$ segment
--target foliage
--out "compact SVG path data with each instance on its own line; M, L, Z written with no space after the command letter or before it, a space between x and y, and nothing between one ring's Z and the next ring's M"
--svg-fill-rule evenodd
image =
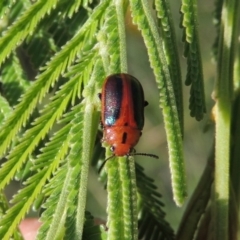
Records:
M239 40L240 4L238 0L216 0L215 23L217 32L213 50L217 68L214 93L215 106L214 110L215 136L215 145L207 163L206 168L187 206L182 221L176 234L166 219L162 197L152 179L147 176L141 166L135 163L133 157L116 157L107 162L100 176L108 191L107 224L97 225L94 216L87 211L86 206L90 165L96 170L103 155L103 148L98 147L102 132L98 130L99 124L100 112L98 95L105 77L110 74L120 72L128 72L126 24L124 20L129 12L143 39L159 92L159 104L163 117L168 145L173 197L176 205L180 206L184 203L187 196L183 146L184 132L184 114L182 80L176 35L170 5L167 0L154 0L152 5L147 0L84 0L20 1L6 0L0 2L0 64L1 68L0 85L0 153L1 160L0 177L0 239L23 239L18 230L18 226L32 208L41 212L40 220L42 224L38 232L37 239L205 239L237 239L238 230L239 196L239 127L240 45ZM182 0L180 24L183 32L184 54L187 60L187 69L185 84L190 86L189 115L200 121L206 112L202 61L199 40L197 1ZM15 180L22 182L22 186L8 203L4 190ZM104 143L107 158L111 155L109 147Z

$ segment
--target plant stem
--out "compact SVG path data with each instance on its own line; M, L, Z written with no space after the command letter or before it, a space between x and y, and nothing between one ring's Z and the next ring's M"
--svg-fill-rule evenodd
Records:
M222 10L221 26L219 47L218 66L218 76L215 89L216 107L215 115L216 119L216 138L215 161L215 195L213 208L215 216L214 217L214 239L227 240L229 231L229 209L230 189L229 191L230 176L229 172L230 166L230 141L231 119L232 110L233 86L233 62L235 51L235 39L237 36L234 32L234 27L237 21L234 21L234 17L237 12L235 12L237 8L238 0L230 0L224 2Z

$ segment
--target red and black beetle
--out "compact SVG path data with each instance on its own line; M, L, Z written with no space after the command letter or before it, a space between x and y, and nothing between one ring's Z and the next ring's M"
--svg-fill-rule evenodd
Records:
M153 157L158 158L157 156L151 154L139 153L135 153L134 147L138 142L141 135L144 124L144 107L148 104L144 99L143 89L139 81L134 77L128 74L120 73L118 74L114 74L107 77L103 85L102 92L100 96L101 100L101 123L103 127L103 141L107 142L110 146L111 151L113 152L113 156L145 155Z

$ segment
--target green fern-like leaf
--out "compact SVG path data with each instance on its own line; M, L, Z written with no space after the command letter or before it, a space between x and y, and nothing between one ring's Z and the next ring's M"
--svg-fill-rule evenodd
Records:
M43 67L46 62L49 58L53 56L53 54L60 50L59 49L54 40L51 34L41 29L41 30L30 39L32 40L24 41L22 44L17 50L17 53L21 63L22 62L23 62L22 66L24 69L26 74L30 80L34 80L37 75L39 72L39 68ZM39 49L41 49L40 53Z
M95 222L92 215L88 212L86 212L85 215L85 221L84 225L83 238L81 239L98 240L103 240L107 239L107 235L105 231L100 226L96 226ZM69 237L68 239L70 239Z
M30 74L40 68L38 67L43 67L48 59L55 53L60 51L61 47L65 45L70 39L74 37L81 28L86 21L88 12L85 9L81 8L74 15L70 20L65 15L69 6L71 2L67 1L60 1L56 8L52 11L50 15L46 16L39 25L39 30L33 36L26 39L21 46L17 49L21 54L27 65L27 69ZM59 14L60 11L63 14ZM41 49L41 52L38 50Z
M80 171L76 172L75 173L75 174L71 180L71 189L69 189L70 191L68 198L68 203L69 207L67 211L67 214L65 224L65 232L64 239L74 239L75 235L76 237L77 226L76 222L77 212L77 198L79 189L80 181L79 183L80 177ZM78 164L77 167L79 164L78 162ZM75 176L75 180L74 178Z
M25 63L27 72L31 75L46 64L46 61L56 52L60 51L61 47L67 43L81 28L86 21L87 17L87 12L81 8L74 16L72 19L66 19L65 13L69 4L69 1L60 1L56 8L52 10L51 14L43 18L43 19L39 25L37 31L33 36L26 38L22 45L17 49L18 53L22 59ZM63 14L59 14L60 11ZM39 53L39 48L41 50Z
M9 207L7 199L5 195L1 192L0 195L0 213L1 219L2 217L8 209Z
M136 169L137 183L138 191L140 198L140 208L139 231L139 239L166 239L171 240L169 239L174 239L174 233L172 229L165 219L164 220L165 214L162 209L164 205L161 201L161 196L156 190L157 187L154 184L152 179L148 177L144 174L143 169L139 164L136 164Z
M83 45L87 42L91 42L91 39L95 38L95 34L98 23L101 22L101 16L103 15L104 9L106 9L108 1L104 1L97 7L95 9L91 16L85 24L73 39L69 42L64 47L52 60L47 66L47 67L43 73L39 75L38 79L29 89L21 101L17 106L12 116L11 116L3 127L7 130L0 132L0 142L2 142L0 149L0 156L6 151L9 145L14 137L22 126L26 124L26 121L29 117L32 112L36 107L37 103L42 101L43 98L49 90L50 86L54 85L60 75L63 74L67 67L67 66L71 65L76 56L81 50Z
M7 212L7 214L1 219L4 223L6 220L5 228L0 231L0 236L4 237L11 236L12 233L21 219L23 218L28 211L31 205L41 192L44 185L56 170L64 157L67 153L69 147L68 144L69 140L68 135L71 126L68 124L59 131L54 136L42 151L42 152L37 159L33 159L33 166L31 170L34 174L24 183L26 187L19 191L19 193L11 200L14 205L13 210ZM63 122L69 120L69 118L72 118L78 109L74 108L73 111L66 115L66 117ZM16 221L9 220L14 218ZM25 201L22 200L25 199Z
M75 238L78 239L82 238L83 231L84 215L86 203L86 198L87 194L86 190L87 186L89 170L90 162L93 152L98 126L100 115L98 109L99 101L97 95L98 90L95 82L99 81L100 78L103 82L103 70L102 65L99 59L97 59L90 79L83 93L83 97L85 98L83 102L84 106L83 113L84 111L83 120L83 125L81 129L78 123L76 122L72 129L73 133L77 136L82 137L82 149L81 156L82 162L80 178L80 186L78 194L77 210L76 221L76 231ZM71 164L79 161L78 155L73 152L79 152L79 149L76 137L72 138L76 141L75 146L76 147L72 146L72 150L73 154Z
M47 239L51 239L56 232L61 232L60 230L63 226L56 225L57 219L61 218L61 223L65 225L66 214L73 214L68 221L65 226L67 235L71 234L75 238L80 239L83 233L84 215L85 208L83 203L86 202L86 188L89 164L90 155L95 142L89 145L89 140L94 138L95 133L96 135L96 128L92 127L91 117L97 126L98 125L99 113L94 117L96 109L93 104L92 100L87 100L86 98L86 109L82 106L77 108L79 113L73 118L69 141L70 143L71 149L67 159L68 165L68 170L66 178L70 179L63 184L65 186L59 196L62 206L63 204L65 209L63 212L59 205L61 203L53 203L59 199L51 197L55 194L55 182L54 178L45 190L45 193L50 196L47 204L53 204L57 207L52 212L47 209L44 213L42 220L45 222L40 231L38 237L39 239L47 233ZM84 96L89 99L92 97L95 99L97 94L92 92L92 85L96 78L101 76L101 65L96 64L93 73L92 77L89 82L89 87L87 86L84 92ZM64 203L64 196L68 196ZM73 68L72 75L74 72L75 68ZM77 78L73 77L72 80ZM92 132L93 136L89 133Z
M65 15L69 17L69 18L73 17L74 13L76 13L79 9L80 6L84 5L84 3L82 3L82 0L77 0L73 2L72 2L65 0L66 1L62 1L63 8L65 13L63 14ZM85 4L85 7L89 5L88 2L86 6Z
M67 212L72 210L73 208L76 209L76 204L74 207L74 202L76 203L77 190L79 187L80 160L74 165L71 164L71 150L67 162L59 169L63 169L61 171L54 175L50 182L45 186L43 191L46 197L48 197L47 201L44 205L45 210L40 219L45 223L41 227L38 235L38 239L50 239L55 236L56 232L60 236L64 236L64 226ZM49 148L51 144L57 152L61 149L61 145L68 147L65 149L68 150L69 146L69 142L71 143L74 139L71 132L69 135L72 124L67 124L65 128L67 127L67 136L62 136L64 141L62 144L59 140L59 137L56 138L56 144L52 141L47 148ZM65 120L63 121L75 119L74 114L78 116L81 109L78 105L72 112L67 114ZM80 127L82 121L78 121L78 125L80 122ZM80 138L77 144L81 143ZM59 148L55 145L59 143ZM66 150L62 157L67 153ZM49 156L46 153L45 156ZM68 229L65 230L68 232Z
M169 148L169 156L172 179L172 186L174 195L174 199L177 205L182 205L187 195L186 188L185 171L183 161L184 161L183 156L181 126L178 115L172 82L169 70L163 50L163 44L159 35L158 29L151 12L151 8L148 1L143 1L131 0L130 3L133 19L142 33L143 38L148 51L150 63L155 75L158 87L160 90L159 102L162 109Z
M184 55L187 59L188 66L186 79L185 84L187 85L191 85L189 105L190 113L191 116L196 118L196 120L202 120L203 116L206 111L205 98L203 80L202 62L201 58L199 42L198 36L197 21L197 3L194 1L183 0L181 9L182 15L182 25L184 29L183 40L185 42L185 46Z
M108 203L109 201L107 212L108 210L108 222L109 232L108 230L109 239L111 238L115 238L119 237L119 239L124 239L124 218L123 214L122 189L120 177L118 169L119 165L119 159L114 158L106 164L107 169L108 168L107 172L108 174L107 180L108 182L107 186L108 196Z
M70 182L70 178L72 173L72 168L68 168L65 163L58 171L50 182L51 189L52 189L51 193L43 207L47 209L42 213L40 220L44 222L41 226L38 232L37 239L49 239L62 238L63 234L63 228L66 216L68 191L68 186ZM48 187L49 185L45 186Z
M9 11L10 13L10 9L13 8L13 7L16 2L15 0L4 0L0 2L0 18L3 19L4 15L6 15Z
M125 158L114 159L109 163L108 172L108 203L109 201L108 210L108 224L109 228L108 237L110 239L137 239L137 222L136 199L136 188L134 164L132 159L130 164ZM99 33L98 38L100 42L99 50L103 61L105 72L109 74L121 72L127 72L125 28L123 20L126 8L124 1L114 1L109 7L106 13L106 19L104 23L104 29Z
M2 70L1 79L3 86L2 85L4 95L10 104L11 106L15 106L21 95L26 92L26 90L30 87L30 83L27 78L25 72L24 73L20 64L19 60L16 55L12 55L4 65Z
M137 239L137 202L136 187L135 164L133 158L129 159L122 157L117 158L113 158L107 162L106 166L108 175L107 176L108 205L108 228L109 226L108 237L110 239Z
M0 216L1 220L2 218L9 208L9 205L6 197L1 191L0 196ZM13 238L15 240L23 240L23 238L19 230L18 229L14 231Z
M8 117L12 112L13 109L11 107L8 102L4 97L0 95L0 107L1 105L0 110L0 128L1 126L2 125L4 120L8 118Z
M13 149L8 158L8 161L4 164L0 170L0 180L1 178L0 188L4 187L14 175L21 167L24 162L26 162L28 155L32 153L37 145L41 139L43 139L52 127L56 120L58 120L62 115L71 101L72 94L74 87L75 81L69 81L65 86L65 88L63 88L54 96L53 100L47 107L43 109L41 116L35 120L34 125L31 129L27 131L21 139L21 143ZM63 95L65 97L60 97Z
M102 58L105 71L108 75L115 73L123 72L127 72L126 53L126 44L125 27L123 23L124 21L124 16L126 9L126 7L123 1L116 1L115 4L113 3L109 6L107 10L104 24L104 28L102 29L98 35L98 39L100 46L99 45L100 54Z
M106 13L106 18L104 26L106 27L106 32L111 33L107 35L106 50L111 59L109 59L110 65L107 70L108 74L112 73L121 72L120 65L121 65L120 62L119 56L120 52L119 45L113 44L113 43L118 41L118 33L116 11L114 4L111 4L108 9Z
M168 1L160 1L156 0L155 2L156 12L157 10L157 15L160 21L159 26L160 24L165 54L167 63L168 63L170 75L171 75L172 84L174 89L174 93L176 101L178 112L179 122L180 120L182 135L183 133L183 124L184 126L183 117L183 106L182 85L181 74L179 58L177 52L177 46L175 32L173 24L173 22Z
M107 234L101 226L97 226L92 215L88 212L85 212L85 217L83 233L82 239L97 240L103 240L107 239ZM66 222L68 226L72 225L72 228L67 227L65 236L64 235L64 239L68 240L69 239L73 239L73 234L75 231L74 227L76 226L74 220L75 220L74 217L75 216L74 211L69 211L68 216L70 218L67 218ZM68 233L67 231L68 229L69 231Z
M29 8L15 23L8 30L5 34L0 40L0 49L2 49L0 59L0 65L2 64L6 57L10 55L11 52L15 49L17 45L21 42L29 35L33 33L36 27L39 22L44 16L48 12L57 4L57 0L50 1L39 0L41 1L38 1Z
M72 121L71 136L71 149L68 158L68 163L74 170L70 180L71 184L68 190L69 191L68 202L69 207L67 211L67 220L65 223L66 233L65 240L67 236L70 239L75 239L78 234L83 234L78 232L79 228L82 230L83 222L77 222L77 200L79 192L79 188L83 183L80 182L81 177L80 174L80 168L82 170L83 166L83 162L80 157L83 150L83 141L82 137L83 137L82 133L83 127L83 108L82 106L80 112L76 114L74 120ZM82 206L83 212L84 210L84 206ZM80 226L76 224L82 224Z
M222 9L224 0L215 0L215 5L214 18L214 22L217 33L216 38L214 42L212 50L213 52L213 56L216 61L217 59L218 50L220 35L221 18L222 13Z
M3 2L5 1L1 1L0 6L0 10L1 8L0 12L0 16L2 19L2 16L6 13L8 5L9 4L11 4L11 2L13 2L13 0L11 1L10 0L8 4L8 2L8 1Z

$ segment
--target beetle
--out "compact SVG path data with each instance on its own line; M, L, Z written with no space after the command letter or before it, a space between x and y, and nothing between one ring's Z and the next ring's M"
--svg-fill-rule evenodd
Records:
M138 80L130 74L121 73L109 75L105 80L102 89L102 93L99 95L101 100L101 124L103 128L103 137L102 141L108 143L113 154L110 158L118 156L143 155L158 158L156 155L143 153L135 153L134 147L138 142L142 134L142 130L144 125L144 107L149 104L144 99L144 94L142 86ZM109 158L104 161L105 163Z

